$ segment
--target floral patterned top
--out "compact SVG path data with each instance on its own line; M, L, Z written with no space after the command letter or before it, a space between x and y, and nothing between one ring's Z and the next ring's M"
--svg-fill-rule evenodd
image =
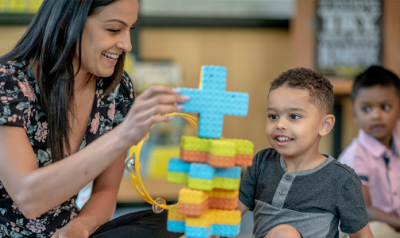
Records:
M28 138L36 156L39 168L51 164L51 157L50 150L46 145L46 140L48 132L48 126L46 114L39 104L40 93L32 72L27 61L17 62L9 62L5 63L0 63L0 125L23 127L26 131ZM33 220L26 219L16 205L11 199L0 180L0 238L41 237L49 237L58 229L62 227L77 216L80 210L75 206L76 196L73 197L59 206L54 208L48 212ZM86 134L80 148L81 149L122 122L133 102L135 97L132 83L128 75L124 73L122 80L115 90L105 97L103 93L109 85L107 81L99 78L96 85L96 90L90 118Z

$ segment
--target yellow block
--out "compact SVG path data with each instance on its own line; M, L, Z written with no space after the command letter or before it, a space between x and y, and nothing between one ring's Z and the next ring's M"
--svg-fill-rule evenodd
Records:
M168 211L168 215L167 216L168 220L181 221L185 221L186 217L187 216L179 214L178 210L178 206L176 205L171 207L170 207Z
M199 217L193 217L187 216L186 219L186 226L206 227L207 227L211 226L214 222L213 214L212 209L210 209L205 212Z
M210 209L212 213L213 219L213 223L216 224L232 225L236 225L240 223L241 219L241 212L237 210L226 210L214 209Z
M207 192L199 190L193 190L188 188L184 188L180 190L179 194L179 198L178 202L181 203L190 204L194 204L198 205L203 203L209 197Z

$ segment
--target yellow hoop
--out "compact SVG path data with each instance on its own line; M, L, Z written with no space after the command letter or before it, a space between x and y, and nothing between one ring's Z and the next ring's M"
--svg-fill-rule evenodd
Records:
M169 206L165 204L160 203L152 199L144 187L140 174L140 155L141 149L145 140L149 137L148 133L138 144L131 147L128 152L128 158L125 165L127 171L129 171L132 182L135 188L141 197L148 203L153 205L153 210L156 212L154 209L154 205L162 208L167 210L174 205ZM187 114L181 113L170 113L163 116L173 116L177 115L182 117L188 121L191 125L197 129L197 118L193 116ZM134 169L136 176L132 172ZM135 162L132 164L133 160ZM153 124L151 128L154 126ZM160 199L155 199L158 200Z

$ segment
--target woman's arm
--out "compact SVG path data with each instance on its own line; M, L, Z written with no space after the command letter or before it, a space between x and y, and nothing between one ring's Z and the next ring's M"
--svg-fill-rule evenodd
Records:
M119 187L122 178L125 158L125 152L110 166L94 180L92 194L90 198L83 207L79 214L79 216L70 222L56 233L52 238L62 237L65 235L68 237L87 237L91 235L97 227L98 227L109 221L113 215L115 211L116 200Z
M37 162L35 156L24 129L5 126L0 126L0 179L12 199L26 217L32 219L37 217L64 202L74 195L88 183L98 176L132 145L137 144L145 135L154 123L170 121L172 118L156 115L180 110L173 104L177 102L182 103L186 101L181 96L177 96L175 91L170 87L161 85L153 85L138 97L125 119L121 124L80 151L62 160L45 167L38 169Z
M124 162L126 157L126 153L124 153L98 177L94 181L93 185L92 194L90 198L81 210L79 215L76 219L80 220L84 220L86 225L88 225L89 231L93 232L94 229L107 222L111 219L115 211L117 200L117 196L121 181L124 170Z
M391 226L397 230L400 230L400 218L392 214L387 213L379 209L372 206L370 196L369 190L367 186L363 185L362 187L364 199L365 201L367 210L369 217L370 220L381 221L386 223Z

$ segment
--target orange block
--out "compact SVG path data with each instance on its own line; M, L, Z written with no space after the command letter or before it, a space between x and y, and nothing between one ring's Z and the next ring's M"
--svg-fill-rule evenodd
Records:
M251 155L237 154L236 157L236 162L235 160L236 165L243 166L251 166L253 161L253 156Z
M214 167L224 168L228 168L236 166L251 166L253 161L253 155L239 154L235 154L237 155L233 157L227 156L220 156L212 155L211 153L202 151L185 150L181 148L180 151L180 159L186 162L207 163Z
M209 158L207 162L210 165L214 167L227 168L236 166L235 165L236 160L235 157L225 156L217 156L210 154L209 153Z
M209 209L209 200L207 199L201 204L192 204L178 203L178 210L179 214L189 216L201 216L205 211Z
M232 199L213 197L209 197L208 202L209 200L209 207L211 208L227 210L234 210L238 206L238 202L239 198L237 197Z
M186 162L194 162L203 163L207 163L208 157L208 152L199 151L183 150L181 147L180 152L180 159Z

